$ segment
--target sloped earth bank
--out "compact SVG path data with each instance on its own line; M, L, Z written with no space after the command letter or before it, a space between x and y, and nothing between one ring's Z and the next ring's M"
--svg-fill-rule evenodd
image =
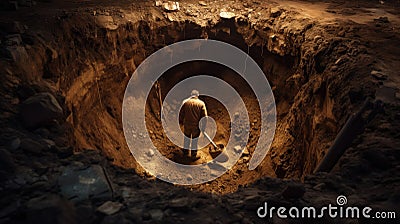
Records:
M376 210L397 211L399 202L399 95L398 60L400 49L398 4L389 2L384 5L366 2L351 3L337 2L316 3L287 1L283 3L271 2L181 2L179 11L167 12L149 2L95 2L66 2L60 3L48 3L14 12L1 13L1 122L3 127L0 152L1 184L0 221L5 223L26 222L72 223L79 222L129 223L133 222L224 223L285 223L289 220L257 218L257 208L268 202L268 206L313 206L320 207L335 204L337 195L346 195L349 205L369 206ZM277 129L271 151L257 170L249 171L246 166L257 142L259 109L253 95L233 73L225 68L200 62L183 65L164 74L160 81L164 97L168 89L185 77L207 71L226 80L239 90L246 104L252 125L246 153L231 170L216 180L202 185L182 187L161 182L150 176L137 165L125 143L121 121L121 106L125 87L135 68L149 55L168 44L192 38L205 38L221 40L236 46L249 53L264 71L273 89L277 106ZM337 134L350 115L358 111L366 97L382 101L385 107L366 127L365 132L358 136L331 173L313 173ZM179 161L177 149L167 142L158 122L159 105L154 92L148 100L147 114L154 141L166 156ZM209 98L204 98L220 128L229 131L229 125L221 105ZM235 17L231 19L219 18L220 11L234 12ZM347 222L343 219L330 219L326 216L321 222ZM223 141L226 133L220 130L214 140ZM203 161L209 159L206 149L201 152Z

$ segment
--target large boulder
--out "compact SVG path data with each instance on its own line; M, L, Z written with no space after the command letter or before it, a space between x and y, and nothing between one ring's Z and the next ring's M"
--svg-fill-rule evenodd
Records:
M62 117L63 111L61 107L53 95L47 92L39 93L29 98L22 103L20 114L25 125L29 128L36 128L45 125L49 124L53 120Z
M89 198L97 200L110 200L113 196L113 192L112 187L109 183L108 179L102 167L98 165L92 165L86 168L70 166L66 167L61 175L58 179L58 183L60 187L61 193L64 197L72 201L80 201L89 199Z

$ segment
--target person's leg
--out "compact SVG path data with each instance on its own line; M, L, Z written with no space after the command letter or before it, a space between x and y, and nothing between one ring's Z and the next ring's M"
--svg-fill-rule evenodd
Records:
M191 151L191 157L196 160L200 158L197 156L198 138L200 135L200 131L199 129L195 129L192 133Z
M187 133L184 133L184 144L183 155L185 156L189 156L190 142L191 138L190 140L190 137L187 137Z
M198 138L192 138L191 147L191 153L192 157L196 157L197 155L197 154Z

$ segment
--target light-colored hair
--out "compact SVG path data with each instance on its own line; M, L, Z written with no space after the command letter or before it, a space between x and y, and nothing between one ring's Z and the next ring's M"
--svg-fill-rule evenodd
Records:
M195 90L195 89L191 91L191 96L197 96L198 97L200 95L198 90Z

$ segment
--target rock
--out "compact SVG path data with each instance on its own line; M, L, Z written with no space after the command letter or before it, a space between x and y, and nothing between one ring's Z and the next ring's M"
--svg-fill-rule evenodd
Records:
M151 219L157 221L161 221L163 218L164 214L162 210L158 209L153 209L149 211L149 213L151 217Z
M147 153L148 157L153 157L154 155L155 154L153 149L149 149Z
M303 197L303 196L305 192L305 188L302 184L298 183L291 183L283 190L282 195L283 197L287 199L297 199Z
M40 144L40 143L36 141L31 139L26 138L22 140L21 141L20 148L25 152L36 154L40 154L45 150L47 149L46 145Z
M9 173L14 173L15 169L16 169L16 165L15 164L12 156L11 153L6 150L1 148L0 151L0 170L2 171L11 172Z
M170 201L168 205L171 208L182 210L183 209L187 209L189 204L189 198L185 197L180 197L182 198L175 198Z
M158 7L162 5L164 3L160 0L156 0L158 1L155 1L155 6Z
M116 25L112 16L106 15L99 15L97 16L96 17L96 22L99 26L109 30L116 30L118 27L118 25Z
M207 6L207 3L204 1L199 1L199 3L198 1L199 5L203 6Z
M54 119L62 117L63 111L59 104L53 95L49 93L45 92L46 93L39 93L31 97L24 101L21 107L21 111L20 111L24 124L29 128L36 128L50 123Z
M165 10L169 12L176 11L180 10L179 2L169 1L165 2L162 5L164 9Z
M243 150L242 156L248 156L250 154L246 146Z
M27 209L26 216L26 220L24 220L24 223L43 223L66 224L70 224L76 223L76 212L74 207L72 203L55 195L46 195L30 199L26 204Z
M220 17L224 19L230 19L235 17L236 16L235 13L231 12L223 11L220 12Z
M107 215L112 215L120 211L120 210L123 206L124 205L118 202L107 201L96 209L96 211L100 212Z
M380 80L382 81L387 79L387 75L383 74L382 72L373 70L372 72L371 70L371 74L375 79Z
M45 143L48 149L54 149L56 145L54 141L49 139L43 139L43 140Z
M16 138L12 140L10 144L10 149L13 151L19 148L20 148L21 141L20 138Z
M234 148L234 149L236 153L240 153L242 151L242 147L240 145L236 145Z
M270 10L271 17L275 18L281 15L282 11L280 8L276 7L272 7Z
M61 190L61 194L67 198L73 201L79 201L91 198L94 199L110 200L113 195L112 188L109 184L108 179L105 174L102 167L98 165L93 165L85 169L76 169L75 167L71 166L66 167L62 174L58 179L58 182Z

